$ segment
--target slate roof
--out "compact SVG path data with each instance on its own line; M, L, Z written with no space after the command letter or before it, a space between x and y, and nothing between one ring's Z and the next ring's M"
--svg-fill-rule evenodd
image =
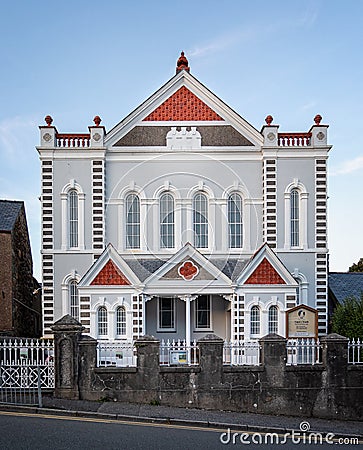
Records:
M141 282L144 282L150 275L158 270L162 266L166 263L166 260L156 259L135 259L137 258L129 259L124 258L126 262ZM230 260L222 259L210 259L211 264L212 263L228 277L234 282L238 277L249 260L229 259Z
M346 297L350 296L354 296L359 298L363 292L363 272L347 272L343 273L339 272L330 272L328 280L329 284L329 289L335 297L339 303L342 303Z
M0 231L12 231L17 218L18 218L21 209L24 205L24 202L20 201L0 200Z

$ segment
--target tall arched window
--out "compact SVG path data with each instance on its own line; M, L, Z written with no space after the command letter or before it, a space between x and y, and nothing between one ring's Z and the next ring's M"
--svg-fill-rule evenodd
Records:
M78 195L77 190L73 189L68 192L68 221L69 243L69 248L77 248L79 243L78 222L79 211L78 208Z
M69 296L70 314L74 319L79 320L79 299L77 281L75 280L70 280L68 288Z
M116 332L117 336L125 336L126 334L126 312L125 307L121 306L117 308L116 313Z
M292 189L290 193L290 241L292 247L298 247L300 244L300 199L300 195L298 189Z
M108 334L108 328L107 311L106 307L101 306L98 310L97 314L97 318L98 336L107 336Z
M252 335L256 335L260 334L260 310L258 306L254 306L251 308L250 319L250 334Z
M140 248L140 201L138 196L134 194L129 194L126 198L126 248Z
M193 199L193 220L194 242L194 246L198 248L208 248L208 200L205 194L201 193L197 193Z
M277 306L273 305L269 307L268 314L268 334L273 333L277 334L278 332L278 310Z
M229 248L242 248L243 244L243 234L242 211L242 199L240 195L236 193L232 193L228 198L228 214L229 236Z
M175 244L175 222L174 203L174 199L172 195L168 193L164 193L160 198L160 246L163 248L174 248Z

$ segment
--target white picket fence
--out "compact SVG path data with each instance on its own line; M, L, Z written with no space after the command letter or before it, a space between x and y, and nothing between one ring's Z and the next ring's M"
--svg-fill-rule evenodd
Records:
M348 342L348 363L353 364L363 364L363 340L360 340L360 338L354 339L354 338Z
M188 346L185 340L165 340L163 339L160 344L160 365L164 366L177 365L188 365L193 366L199 364L199 348L195 339Z
M97 367L133 367L137 365L137 359L135 345L131 342L99 342L97 345Z
M223 348L223 364L226 365L236 366L243 365L253 365L255 366L260 364L260 346L258 341L225 341Z
M321 347L320 343L318 339L310 338L296 338L294 339L289 339L286 346L287 352L287 365L297 365L308 364L313 365L321 362L320 358L321 354Z

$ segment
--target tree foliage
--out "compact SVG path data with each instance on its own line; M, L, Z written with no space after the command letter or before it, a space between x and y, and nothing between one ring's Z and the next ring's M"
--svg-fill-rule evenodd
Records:
M346 298L343 303L338 305L333 314L332 321L332 331L349 338L363 338L363 291L359 300L353 296Z
M352 266L349 267L349 272L363 272L363 258L359 258L361 259L357 262L359 263L353 263Z

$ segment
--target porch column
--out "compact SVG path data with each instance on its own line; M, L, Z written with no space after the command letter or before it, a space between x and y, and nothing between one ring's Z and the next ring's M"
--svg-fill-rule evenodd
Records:
M190 307L191 301L195 300L198 296L186 295L182 295L184 296L179 296L180 299L185 302L185 338L187 349L187 358L188 364L190 361L190 355L191 333L191 326Z

